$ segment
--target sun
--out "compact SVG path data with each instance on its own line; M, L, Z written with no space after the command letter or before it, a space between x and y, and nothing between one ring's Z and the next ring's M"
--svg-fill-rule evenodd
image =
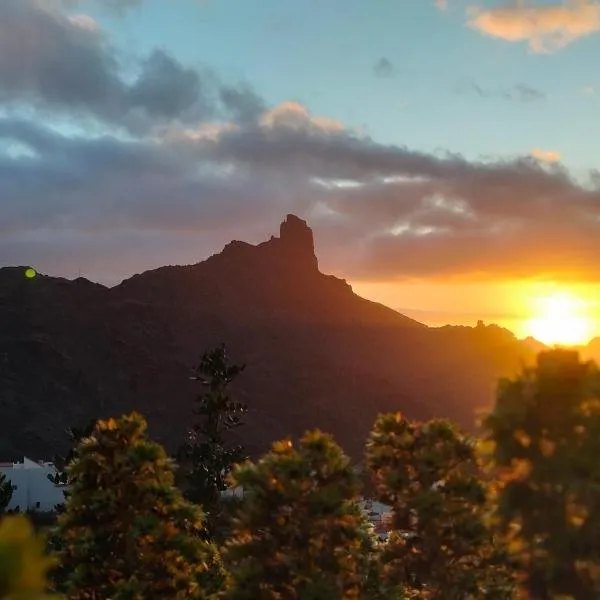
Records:
M547 345L569 346L574 345L584 345L591 339L593 332L593 323L591 318L585 314L585 303L567 293L560 292L538 299L536 310L537 316L527 322L526 328L530 336Z

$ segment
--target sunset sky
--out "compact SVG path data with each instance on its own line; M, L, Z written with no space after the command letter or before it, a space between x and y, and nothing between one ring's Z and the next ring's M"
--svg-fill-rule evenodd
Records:
M525 321L536 315L536 303L551 292L567 292L579 301L597 336L600 329L600 1L377 0L0 0L0 265L30 265L47 274L91 279L111 285L136 272L163 265L199 262L234 238L258 243L275 233L287 212L304 217L314 230L321 270L346 278L358 293L380 301L431 324L496 321L526 336Z

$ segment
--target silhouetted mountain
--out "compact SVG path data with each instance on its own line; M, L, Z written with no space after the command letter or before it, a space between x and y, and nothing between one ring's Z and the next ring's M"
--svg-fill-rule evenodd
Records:
M65 448L64 427L85 423L91 417L114 416L135 408L149 417L150 433L173 450L189 423L196 384L188 379L204 349L226 342L234 361L248 366L235 388L239 399L249 403L248 425L239 431L251 452L263 451L275 438L317 427L332 432L351 454L360 458L366 434L378 412L401 410L413 418L449 417L472 429L476 409L491 402L498 377L515 373L522 361L531 362L534 352L505 329L495 326L429 328L384 306L358 297L344 280L319 273L312 232L303 220L289 214L277 237L256 246L234 240L219 253L196 265L163 267L134 276L111 289L81 278L73 281L43 276L25 279L24 267L0 269L0 459L22 455L49 456Z
M579 348L582 358L586 360L592 360L599 364L600 364L600 337L596 337L591 340L587 345Z
M543 351L548 351L549 347L530 336L521 341L525 345L535 353L537 354Z

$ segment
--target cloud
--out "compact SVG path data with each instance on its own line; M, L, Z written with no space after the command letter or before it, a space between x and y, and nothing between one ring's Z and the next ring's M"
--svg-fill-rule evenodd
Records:
M472 81L460 83L456 88L459 93L472 92L483 98L496 99L500 99L525 103L543 100L547 98L547 94L540 90L529 85L521 83L513 85L512 87L504 89L493 89L485 88Z
M4 206L0 237L0 254L19 263L16 248L32 259L32 253L23 249L23 240L34 240L39 253L35 264L54 258L71 273L86 254L88 232L92 240L105 239L105 248L94 241L94 252L111 257L110 239L120 238L120 253L132 252L121 268L138 270L156 264L169 239L168 262L190 262L217 249L190 243L190 235L207 234L216 245L217 233L247 238L250 230L270 234L265 226L290 211L305 215L315 227L322 264L356 278L432 277L482 274L491 277L505 276L600 277L597 261L598 250L600 185L579 185L561 165L523 158L502 162L470 162L457 155L434 156L395 146L385 146L347 130L332 120L312 116L303 106L289 102L266 112L258 122L214 129L213 134L126 142L110 136L96 139L65 137L39 125L7 118L0 121L0 139L13 141L28 152L1 155L0 168ZM137 251L136 240L156 240L156 257ZM52 250L60 237L60 252ZM130 247L123 240L129 231Z
M388 58L382 57L374 64L373 70L376 76L384 78L392 77L396 73L394 66Z
M554 151L543 150L539 148L534 148L531 153L533 157L541 161L546 162L558 162L561 158L561 153Z
M64 106L74 110L83 108L98 114L108 113L112 104L119 103L123 87L117 76L118 64L105 39L89 18L67 16L32 0L4 0L0 5L0 101L7 102L13 100L43 103L52 108Z
M146 111L150 117L169 120L179 118L188 121L190 117L195 120L211 114L210 101L205 97L200 75L197 71L184 67L177 61L162 50L155 50L144 61L141 66L141 71L136 81L125 92L126 99L124 104L131 109L140 108ZM189 113L193 114L186 118Z
M82 6L89 4L95 4L111 12L122 15L127 11L142 4L143 0L60 0L65 7L70 8L81 5ZM52 2L57 0L45 0Z
M565 47L578 39L600 31L600 4L594 0L567 0L561 4L533 6L519 0L515 6L503 6L490 9L470 8L468 25L483 34L514 43L522 42L527 43L531 51L541 53L549 53Z
M98 23L92 18L87 15L81 14L75 14L67 17L70 23L85 30L93 32L97 32L99 29Z
M541 276L600 279L597 257L600 250L600 174L592 174L586 183L575 179L562 164L529 156L502 161L470 161L457 154L431 154L376 142L335 119L314 114L302 103L288 101L272 107L248 85L223 84L212 72L191 69L160 49L129 65L93 21L70 15L33 0L4 0L0 2L0 100L0 112L0 255L3 264L33 264L47 273L72 275L81 269L86 276L110 281L164 263L191 263L206 257L232 238L258 241L271 235L286 212L301 214L314 226L321 266L350 278L390 279L405 277ZM501 93L503 98L526 100L540 97L523 85ZM90 118L103 125L102 135L92 135L85 126ZM75 127L56 129L55 118L67 114ZM25 102L34 112L17 110Z
M224 85L209 70L201 71L186 67L162 49L156 49L147 56L127 65L92 18L82 14L68 15L51 3L45 4L38 0L3 0L0 4L0 102L8 106L30 106L41 112L49 110L92 120L138 133L175 121L186 124L221 116L244 120L255 118L263 109L259 99L248 86ZM126 77L124 73L134 73L134 77Z
M287 101L272 109L265 111L260 120L261 128L253 130L261 133L266 130L274 131L276 135L282 132L287 132L307 134L339 133L344 131L344 127L342 123L334 119L323 117L318 117L311 115L306 107L296 102Z
M226 108L230 115L238 122L246 123L255 121L267 108L263 100L250 86L242 84L237 86L223 85L220 90L220 100Z

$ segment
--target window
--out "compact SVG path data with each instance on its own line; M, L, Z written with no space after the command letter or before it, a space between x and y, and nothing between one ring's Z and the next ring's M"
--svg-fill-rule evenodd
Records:
M40 508L40 503L39 501L35 503L35 508L38 509Z

